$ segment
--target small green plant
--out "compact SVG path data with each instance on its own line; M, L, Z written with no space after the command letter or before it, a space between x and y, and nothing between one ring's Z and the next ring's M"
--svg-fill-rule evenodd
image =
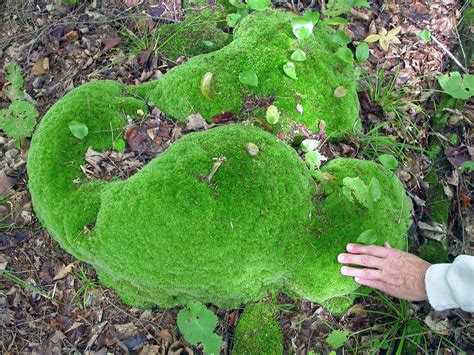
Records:
M222 341L221 337L214 332L218 321L217 316L211 311L207 309L205 305L199 302L192 302L179 312L177 318L177 324L186 341L193 345L198 345L200 342L204 347L204 352L207 354L219 354Z
M44 291L33 286L29 283L18 277L8 270L0 270L0 275L4 278L11 281L20 286L21 286L30 291L38 294L47 299L56 303L60 302L54 298L50 296L45 292Z
M462 76L459 72L452 72L438 77L438 81L441 87L445 93L451 96L456 99L467 100L474 96L474 75L466 74Z
M19 65L14 61L9 63L6 69L6 78L9 83L6 89L6 95L10 100L12 102L7 109L0 110L0 128L4 130L7 135L12 138L17 139L23 138L31 136L32 133L36 124L36 120L39 114L35 108L28 102L24 100L25 96L22 89L24 81Z
M370 7L370 4L365 0L329 0L326 6L326 10L323 14L327 17L336 17L345 14L349 13L353 7Z
M78 305L83 309L85 309L89 300L90 296L90 291L100 287L100 284L96 281L91 280L85 269L81 266L79 266L79 271L75 275L81 284L80 288L79 288L74 296L73 300L75 300Z
M368 209L373 209L375 203L380 199L381 195L380 184L377 178L373 177L370 182L368 186L358 177L353 178L349 177L343 178L343 189L342 191L346 198L351 202L357 202L361 205Z
M349 334L350 334L349 331L345 330L338 330L334 329L329 335L326 339L326 341L331 347L335 349L339 349L341 347L347 342Z
M226 20L229 27L236 27L239 22L249 14L251 10L262 11L270 7L272 1L268 0L247 0L246 4L243 3L242 0L229 0L229 3L236 8L237 12L227 15Z
M76 121L71 121L69 124L69 128L71 132L76 138L80 139L84 139L88 134L89 133L88 128L86 125L80 122Z
M382 165L391 170L396 170L398 166L398 162L396 158L392 155L388 154L382 154L377 158Z
M317 179L324 180L324 176L322 174L319 170L323 161L327 161L327 157L321 154L318 150L320 143L319 141L312 139L307 139L302 141L301 146L302 150L306 153L305 156L305 161L307 165L312 176Z

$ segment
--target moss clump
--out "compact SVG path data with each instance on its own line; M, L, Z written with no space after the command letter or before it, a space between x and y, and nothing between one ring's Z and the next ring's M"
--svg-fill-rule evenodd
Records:
M376 244L381 245L387 241L395 248L406 249L406 234L410 221L410 211L409 202L402 185L396 176L388 170L375 163L354 159L338 158L325 165L322 171L330 174L332 180L326 181L320 188L320 193L315 200L316 209L311 232L311 237L298 244L299 251L292 250L292 254L301 256L291 273L291 281L299 294L303 295L308 299L318 299L321 303L334 297L346 295L357 289L357 284L350 278L340 276L340 265L335 261L339 253L345 250L347 243L355 242L361 233L369 229L375 230L378 236ZM368 186L374 176L381 186L381 197L370 210L356 202L350 202L343 192L343 181L344 177L359 178ZM324 267L315 271L314 267L315 260ZM339 313L341 310L328 303L328 307Z
M440 243L432 240L428 240L427 244L420 246L417 251L417 255L423 259L433 264L442 263L447 262L448 258L448 251L446 247Z
M243 314L238 323L235 333L235 340L232 354L283 354L283 339L280 327L276 318L277 314L275 306L271 304L259 303L247 305Z
M211 121L213 116L224 111L239 113L243 107L247 96L255 94L262 98L276 95L275 104L282 113L285 119L291 119L306 125L311 129L317 129L320 120L326 121L326 131L334 138L340 138L344 134L360 128L359 107L356 91L356 82L353 75L353 66L344 62L334 54L339 47L332 42L333 30L320 21L314 29L315 37L302 43L300 47L307 55L306 61L296 63L296 70L299 80L292 79L284 74L283 67L290 59L295 40L291 26L292 14L273 10L252 13L242 21L235 32L233 42L218 51L192 58L186 63L173 69L152 85L146 83L146 89L135 89L167 114L178 120L184 120L189 114L199 112L206 120ZM252 71L256 73L260 84L255 88L247 88L239 82L239 72ZM200 83L204 75L209 72L213 74L210 100L203 96ZM348 92L346 96L339 98L334 97L334 90L340 86L344 86ZM303 113L297 112L297 103L303 107Z
M184 21L180 23L161 25L157 31L158 51L166 54L170 59L175 60L181 56L193 57L197 55L211 52L219 49L231 42L232 36L222 30L219 26L225 23L225 14L221 7L188 12Z
M427 207L428 213L433 220L438 223L445 225L447 225L449 214L451 207L451 201L447 197L444 192L442 184L438 181L438 177L435 170L431 170L426 177L425 180L429 185Z

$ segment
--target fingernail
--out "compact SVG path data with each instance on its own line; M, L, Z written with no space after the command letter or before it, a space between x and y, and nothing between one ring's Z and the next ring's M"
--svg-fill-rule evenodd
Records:
M359 277L355 277L354 280L358 283L360 283L361 279Z
M342 263L343 261L344 263L344 258L343 254L339 254L337 260Z
M353 244L347 244L347 250L349 251L353 250L354 246Z
M342 275L347 275L347 267L343 266L340 270Z

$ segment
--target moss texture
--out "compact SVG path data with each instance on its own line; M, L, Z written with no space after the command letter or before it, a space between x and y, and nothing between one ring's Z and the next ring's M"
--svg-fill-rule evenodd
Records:
M360 129L359 108L353 71L353 65L345 63L334 54L339 47L332 41L333 30L322 22L318 23L314 30L315 38L303 41L299 46L307 54L307 60L303 62L296 62L296 70L299 80L291 79L283 73L283 65L289 61L295 40L290 21L296 15L274 10L268 10L251 14L242 21L234 33L234 40L227 46L217 51L191 58L188 62L173 69L156 82L145 84L145 88L138 87L133 90L152 102L163 111L175 119L184 120L189 114L199 112L206 120L211 121L213 116L224 111L239 113L249 95L255 94L262 98L276 95L275 105L279 108L284 118L300 122L317 131L319 120L326 121L326 131L334 138L341 138L343 134ZM256 73L260 84L254 88L246 87L239 82L239 72L252 71ZM201 80L206 73L213 73L210 101L201 94ZM346 96L339 98L334 97L334 90L340 86L344 86L348 92ZM299 113L296 108L298 103L303 107L303 114Z
M192 301L211 303L221 307L238 307L241 303L258 300L270 292L287 292L295 297L331 304L330 299L350 294L358 285L349 278L341 276L336 258L348 242L354 242L365 229L375 229L379 234L378 245L388 240L394 247L405 248L405 234L409 221L408 202L402 186L393 174L377 164L351 159L336 159L322 169L335 178L323 184L316 184L305 165L292 148L281 142L273 135L251 126L231 125L185 136L127 181L84 181L80 167L89 146L101 151L112 146L112 130L124 128L126 115L134 115L137 110L147 111L144 99L150 96L157 106L178 118L184 118L187 102L208 117L217 111L239 109L246 93L236 78L238 71L248 67L258 73L261 84L256 91L261 97L276 92L278 107L288 115L295 106L294 93L308 95L302 102L306 113L299 118L311 126L321 118L326 119L328 131L338 136L357 123L358 106L349 66L341 64L332 54L336 49L330 40L331 30L322 24L318 25L316 40L305 47L309 59L297 67L301 80L293 82L280 71L289 54L286 46L291 36L290 14L267 11L248 16L241 24L232 43L220 51L192 58L188 63L169 72L160 80L132 88L110 81L93 82L75 89L52 107L42 120L33 138L28 159L29 185L34 207L38 217L64 249L95 267L103 283L116 289L124 302L136 306L172 307ZM346 177L360 177L367 185L374 176L380 183L382 196L371 210L349 201L342 192L342 180ZM217 91L211 100L203 99L199 89L200 76L211 69L215 71ZM71 134L67 124L74 120L87 124L90 133L80 141ZM344 84L349 90L348 95L338 101L332 95L334 88ZM247 142L256 144L261 152L252 157L246 150ZM222 162L210 181L206 180L218 160Z
M224 11L222 7L218 6L213 8L187 12L185 21L178 23L161 25L158 29L157 39L159 43L158 51L167 55L170 59L175 60L181 56L192 57L201 54L212 52L225 46L232 41L232 36L221 29L222 25L226 23ZM207 44L205 41L213 42Z
M381 234L380 243L387 240L397 247L404 247L408 213L408 204L401 185L391 173L375 163L338 158L323 169L338 178L325 186L317 186L302 161L292 149L270 134L256 128L239 125L231 125L185 136L134 176L125 181L104 182L100 181L81 182L81 166L88 146L100 150L112 146L111 129L123 127L124 103L131 103L134 110L138 105L137 101L127 99L118 83L107 81L90 83L77 88L52 107L43 119L33 139L28 160L29 184L34 206L39 218L63 247L77 257L92 264L105 284L116 289L125 302L137 306L155 306L170 307L197 300L225 307L237 307L240 303L259 299L269 292L281 291L314 301L322 301L352 292L357 286L353 281L340 275L336 256L348 242L354 241L363 230L375 227ZM341 181L344 176L360 176L366 183L375 175L382 186L383 195L373 212L344 200ZM83 140L75 139L67 125L73 119L89 126L89 135ZM205 179L218 158L225 159L209 183ZM244 146L251 141L261 149L256 158L250 155ZM324 192L324 200L313 199ZM84 232L86 226L93 231Z
M440 243L432 240L428 240L426 244L419 247L417 251L417 255L423 259L433 264L446 263L448 259L448 249Z
M261 354L276 355L283 354L283 339L280 327L276 318L277 314L275 306L271 304L259 303L247 305L237 325L235 333L235 339L232 354L238 355L243 354Z
M445 193L442 185L439 181L436 171L433 169L426 176L425 180L429 185L427 205L428 215L436 222L442 224L446 226L448 222L448 219L451 208L451 201L447 197Z

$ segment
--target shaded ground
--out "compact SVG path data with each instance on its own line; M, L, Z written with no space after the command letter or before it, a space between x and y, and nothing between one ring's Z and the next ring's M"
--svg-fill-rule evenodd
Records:
M472 158L472 105L468 103L447 111L437 110L441 94L436 92L436 76L447 71L450 59L438 43L423 43L415 34L426 28L469 68L459 43L466 34L459 34L455 27L463 11L463 4L449 0L441 3L395 1L375 2L371 9L351 11L349 30L356 41L380 30L401 26L400 45L393 46L385 53L377 44L371 45L372 55L362 66L368 74L363 76L360 96L365 134L338 144L326 143L320 151L329 158L342 156L374 159L383 152L393 154L401 161L397 173L413 200L415 215L410 237L411 251L417 251L421 245L447 240L450 261L461 253L474 254L471 201L472 175L458 171L462 162ZM0 191L3 195L0 206L0 269L10 270L15 277L2 275L0 282L0 344L2 353L35 352L39 353L79 351L86 352L193 353L201 350L187 346L176 326L177 310L139 310L122 305L113 292L100 286L92 269L69 256L41 227L33 213L27 188L26 161L29 139L22 140L21 147L0 132ZM128 10L123 2L102 1L84 2L77 6L49 5L45 2L9 1L0 5L0 51L2 67L12 60L19 62L25 77L25 92L42 116L53 103L73 88L94 79L110 79L132 84L157 79L171 67L181 63L186 59L168 60L163 54L137 50L121 33L124 27L146 29L183 18L180 1L150 2ZM316 304L277 296L280 312L280 322L285 334L285 347L289 352L304 353L311 351L326 353L330 351L326 336L333 330L348 330L351 335L345 346L346 351L359 352L365 349L403 347L407 353L474 351L474 316L458 310L434 313L427 304L392 301L375 295L360 298L346 315L335 316ZM126 132L127 148L124 155L111 151L104 154L91 152L83 173L90 178L127 177L189 130L206 129L199 126L177 126L155 109L140 122L129 127ZM226 352L230 347L233 329L238 320L239 310L222 311L211 307L217 313L220 323L218 332L223 335ZM450 217L441 222L429 215L446 199L451 202ZM302 10L310 5L320 9L317 1L294 1L280 6ZM441 181L441 195L433 194L435 184L426 177L434 170L434 181ZM440 141L442 156L436 157L432 141ZM0 108L7 107L9 103L3 92L0 96ZM0 71L0 91L6 82L4 72ZM312 133L299 126L301 134L311 138ZM434 124L434 117L443 123Z

